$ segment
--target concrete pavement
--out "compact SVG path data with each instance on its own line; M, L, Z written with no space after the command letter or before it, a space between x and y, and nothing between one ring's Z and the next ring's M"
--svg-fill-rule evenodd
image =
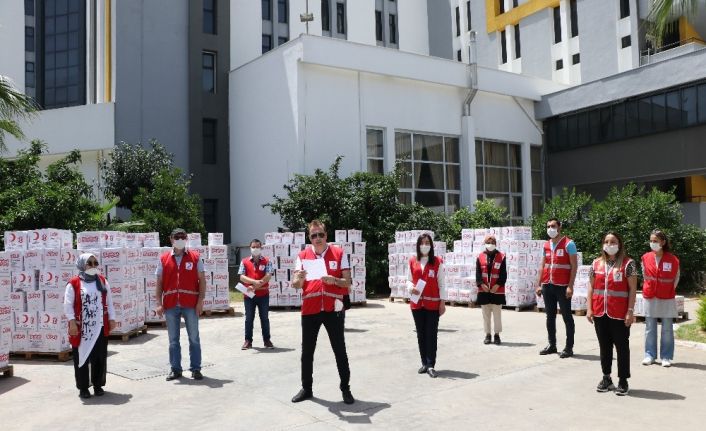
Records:
M436 380L416 373L419 363L414 327L408 305L373 299L367 307L353 308L346 317L346 338L352 375L351 389L358 402L350 406L342 404L335 363L324 328L320 331L315 363L314 400L292 405L290 399L300 388L300 317L298 311L271 311L272 342L279 348L272 351L263 350L256 318L254 350L240 351L243 340L242 304L236 317L203 319L200 323L205 380L193 381L187 371L181 381L165 382L168 365L166 329L155 329L126 343L109 344L107 395L82 402L77 396L71 363L15 361L15 378L0 379L0 416L3 430L76 429L84 430L191 429L322 430L360 428L394 430L401 429L599 429L642 430L668 426L688 430L702 429L706 416L706 350L677 345L674 367L641 366L644 324L635 324L631 334L631 393L628 398L594 391L601 376L596 335L585 317L576 316L576 357L561 360L557 355L539 356L538 352L546 343L544 314L503 310L503 346L483 345L481 310L447 306L447 314L441 318L437 367L440 375ZM182 333L183 365L188 369L188 349L185 329ZM687 309L693 317L696 301L687 301ZM563 340L563 321L557 322L559 340Z

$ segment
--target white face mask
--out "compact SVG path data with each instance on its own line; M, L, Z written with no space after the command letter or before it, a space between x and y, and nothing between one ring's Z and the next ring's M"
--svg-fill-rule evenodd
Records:
M558 235L558 230L555 228L548 228L547 231L547 235L551 238L553 239L554 238Z
M659 242L650 242L650 247L652 250L656 252L662 249L662 247Z
M420 251L422 255L428 255L431 249L431 246L429 245L420 245Z
M485 249L490 252L492 252L496 249L496 245L491 243L487 243L489 244L485 244Z
M261 254L261 248L252 248L250 249L252 257L259 257Z
M98 275L100 272L98 268L96 267L91 267L89 268L88 268L84 271L86 275L94 276Z
M179 239L181 240L174 240L173 245L174 248L179 249L183 249L186 247L187 241L185 240Z
M619 247L618 245L614 245L604 244L603 249L609 256L613 256L614 255L619 251Z

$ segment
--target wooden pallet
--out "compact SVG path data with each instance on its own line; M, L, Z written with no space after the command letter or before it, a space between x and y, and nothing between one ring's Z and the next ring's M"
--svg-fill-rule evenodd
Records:
M360 306L364 307L367 306L367 301L363 301L359 302L353 302L352 301L351 306Z
M160 327L165 328L166 326L166 321L145 321L145 325L149 327Z
M222 309L204 310L203 313L202 317L216 317L231 316L235 316L235 311L233 307L229 307L226 309Z
M132 330L126 333L120 334L110 334L108 338L111 340L118 340L123 342L127 342L131 337L140 335L141 334L146 334L148 330L148 326L144 325L143 326Z
M66 362L72 358L72 350L68 350L60 352L10 352L10 355L18 359L32 360L41 359L46 359L50 358L60 362Z
M12 377L14 374L14 369L13 365L10 365L0 368L0 372L2 375L4 377L9 378L7 377Z
M528 304L526 305L511 306L509 305L503 305L502 308L507 310L518 311L516 312L533 310L536 308L534 304Z
M269 310L280 311L289 311L296 310L300 309L300 306L292 306L276 305L278 306L271 305L273 306L269 306Z
M573 315L580 316L585 316L586 314L586 310L571 310ZM544 313L545 309L544 307L539 307L535 306L533 310L542 313ZM561 315L561 313L560 309L557 309L557 315Z
M389 297L389 301L391 302L395 302L400 301L400 302L409 303L409 299L407 298L393 297Z
M689 316L688 312L683 312L678 314L678 317L674 319L674 322L683 322L689 320ZM637 322L644 322L645 320L645 316L635 316Z
M444 303L448 306L454 307L458 307L476 308L479 306L474 302L463 302L451 301L447 301Z

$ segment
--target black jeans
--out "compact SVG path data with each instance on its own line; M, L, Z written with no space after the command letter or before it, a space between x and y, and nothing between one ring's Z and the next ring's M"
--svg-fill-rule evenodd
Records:
M78 348L73 348L73 357L76 385L79 390L86 389L92 384L94 388L104 386L106 382L107 343L107 339L101 330L98 338L89 356L83 366L79 367L79 355ZM90 382L89 379L89 364L90 366Z
M412 314L414 319L420 356L422 365L431 368L435 367L437 348L439 316L439 312L435 310L417 309L419 310L412 310Z
M556 346L556 325L557 303L558 302L565 325L566 329L566 341L565 348L569 350L573 350L574 342L575 327L571 307L571 299L566 297L567 286L562 286L550 284L544 284L542 287L542 293L545 302L546 324L549 345Z
M604 375L611 375L613 355L613 345L618 353L617 354L618 375L619 379L626 379L630 378L630 354L629 345L630 327L626 326L624 320L613 319L604 314L602 317L594 317L594 325L600 348L600 354L602 371Z
M311 391L313 383L313 367L314 355L319 331L322 324L327 331L330 343L335 356L337 366L340 379L340 390L349 390L350 372L345 343L344 332L344 312L322 312L317 314L307 315L303 315L301 320L302 330L301 380L303 389Z

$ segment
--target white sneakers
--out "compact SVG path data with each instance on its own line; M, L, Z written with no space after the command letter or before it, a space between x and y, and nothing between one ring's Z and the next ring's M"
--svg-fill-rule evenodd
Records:
M646 366L650 365L654 363L654 360L650 357L645 357L641 363Z
M666 359L662 359L661 363L662 367L671 367L671 360Z

